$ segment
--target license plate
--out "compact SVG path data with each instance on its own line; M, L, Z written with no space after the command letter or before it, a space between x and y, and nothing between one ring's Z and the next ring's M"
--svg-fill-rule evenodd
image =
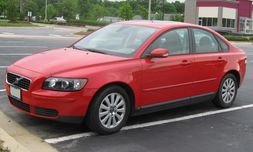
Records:
M21 100L21 90L20 89L16 87L10 86L10 95L15 98L19 100Z

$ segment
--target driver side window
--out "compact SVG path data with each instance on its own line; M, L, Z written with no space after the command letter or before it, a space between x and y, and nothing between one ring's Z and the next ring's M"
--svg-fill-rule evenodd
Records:
M189 45L189 38L188 29L184 28L180 29L171 30L165 33L155 40L149 47L147 51L147 55L148 54L153 50L157 48L163 48L169 50L169 55L170 55L189 54L190 50Z

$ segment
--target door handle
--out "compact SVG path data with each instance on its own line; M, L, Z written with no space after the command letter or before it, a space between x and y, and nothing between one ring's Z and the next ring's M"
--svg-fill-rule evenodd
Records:
M182 60L181 65L186 66L186 65L190 65L191 63L187 60Z
M224 61L222 57L218 57L217 61L219 62L223 62Z

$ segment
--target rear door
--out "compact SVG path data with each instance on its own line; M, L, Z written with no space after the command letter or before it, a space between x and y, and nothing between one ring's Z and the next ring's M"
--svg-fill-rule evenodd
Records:
M194 90L193 90L195 95L205 95L211 93L215 93L217 90L220 82L219 81L222 74L223 73L225 64L226 64L225 53L221 51L221 47L214 34L206 30L202 29L193 28L191 31L192 31L193 42L194 66L194 80L193 85Z

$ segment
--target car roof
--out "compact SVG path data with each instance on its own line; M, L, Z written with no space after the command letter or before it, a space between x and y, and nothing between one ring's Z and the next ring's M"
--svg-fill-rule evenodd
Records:
M125 24L134 25L143 26L157 28L164 29L162 28L175 27L185 26L194 27L199 27L199 26L192 24L180 22L170 21L166 21L150 20L134 20L130 21L126 21L120 22L117 23Z

